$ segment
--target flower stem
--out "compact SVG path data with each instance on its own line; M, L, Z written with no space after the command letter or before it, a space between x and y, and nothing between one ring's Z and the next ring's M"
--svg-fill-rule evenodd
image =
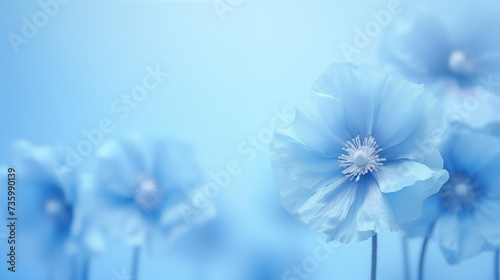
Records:
M372 250L371 267L371 280L376 280L377 259L377 236L376 234L372 236Z
M88 280L89 278L90 260L88 256L85 256L83 261L82 274L82 280Z
M131 271L130 279L133 280L137 280L138 278L138 270L140 254L140 248L139 246L135 246L133 250L132 264Z
M499 249L495 251L494 266L494 270L495 280L500 280L500 272L499 268L500 254L500 249Z
M426 252L429 239L430 238L426 237L425 238L422 245L420 257L419 264L418 280L423 280L424 263L425 257Z
M406 235L407 234L402 234L402 243L403 257L404 271L404 275L406 280L410 280L410 271L409 258L408 239Z

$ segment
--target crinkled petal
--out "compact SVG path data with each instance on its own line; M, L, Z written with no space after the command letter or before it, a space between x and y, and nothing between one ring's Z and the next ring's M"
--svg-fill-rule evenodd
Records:
M431 169L425 165L411 160L400 160L396 161L391 161L386 163L378 168L378 171L372 173L372 175L375 179L382 193L389 193L399 191L405 187L413 185L418 181L424 181L432 177L436 171Z
M341 178L330 185L319 190L304 203L298 210L299 216L301 220L315 230L322 231L338 227L346 218L357 196L358 187L356 182L350 181L344 178Z
M297 212L300 207L313 195L314 195L314 191L309 188L306 188L296 181L291 179L288 175L283 169L279 160L276 149L275 150L272 144L270 146L271 157L272 161L271 161L275 179L277 185L280 189L281 198L281 202L282 206L296 218L300 220Z
M389 160L404 159L422 160L435 153L437 149L436 145L442 134L442 117L440 109L435 98L428 92L421 89L419 96L414 105L420 109L412 111L408 109L412 117L407 123L407 128L392 126L388 119L387 123L380 125L389 125L388 129L401 130L400 135L392 139L388 140L384 147L384 134L379 135L383 142L377 141L382 149L380 156ZM403 127L406 123L398 123ZM403 118L395 116L395 118ZM387 135L393 135L389 133ZM399 141L393 141L397 139Z
M345 119L343 106L338 100L331 96L317 93L310 93L299 101L297 105L295 120L290 126L278 130L280 134L286 135L302 143L319 155L323 157L337 158L346 142L352 138L345 126Z
M375 126L373 135L382 149L387 150L401 143L421 141L428 138L429 134L431 134L442 126L442 122L440 110L436 100L431 93L426 90L422 85L413 84L399 77L390 76L381 95L382 104ZM405 147L414 149L414 145L410 145L406 144ZM404 150L405 154L414 150Z
M362 185L365 191L364 198L357 198L363 201L357 213L356 222L356 227L358 231L372 231L376 232L389 231L396 231L400 229L398 225L395 223L393 211L389 203L384 195L380 190L376 182L369 176L363 180Z
M315 190L325 186L331 184L335 177L341 175L341 168L339 165L338 158L326 158L316 155L312 149L300 142L288 136L277 133L275 133L273 143L270 144L276 152L272 153L273 160L280 163L279 164L289 178L300 183L303 187L310 188Z
M418 181L414 184L406 187L397 192L387 193L386 196L394 212L395 218L398 224L404 223L418 218L422 210L422 205L425 199L438 192L442 185L449 179L449 173L445 170L442 169L438 170L434 170L433 176L426 180L422 181Z
M343 243L348 243L359 242L367 239L371 237L377 233L371 230L363 231L359 231L357 228L357 221L356 217L358 211L362 205L363 201L362 199L357 199L351 207L351 209L343 223L342 223L336 228L330 230L324 231L328 237L328 241L336 240Z
M373 134L373 126L381 105L381 99L379 95L384 88L389 74L368 65L340 64L333 64L324 74L320 76L312 87L312 91L318 93L332 96L339 100L343 106L345 111L345 125L352 137L360 136L362 138L367 137Z

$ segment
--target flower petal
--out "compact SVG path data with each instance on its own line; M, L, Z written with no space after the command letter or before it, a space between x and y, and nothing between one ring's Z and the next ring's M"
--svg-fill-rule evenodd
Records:
M406 234L410 237L422 236L427 237L431 237L433 228L435 223L439 216L442 210L441 207L439 195L435 194L426 199L423 204L422 211L420 215L417 219L411 221L403 224Z
M308 188L302 187L301 184L296 181L291 179L288 175L283 169L276 153L278 153L271 144L270 149L272 162L272 166L275 178L276 184L280 189L281 198L281 202L282 206L296 218L300 220L299 216L297 212L300 207L313 195L314 195L314 191Z
M397 24L390 26L382 43L380 50L381 55L385 61L389 63L391 67L398 70L398 72L418 83L428 82L433 80L446 74L448 65L448 57L451 50L451 45L448 39L447 33L443 25L438 19L431 15L427 14L420 14L416 15L409 15L409 21L403 24Z
M336 228L330 230L324 231L328 237L328 241L336 240L343 243L348 243L359 242L367 239L371 237L377 233L371 230L364 231L357 230L357 218L356 220L357 213L363 203L363 199L357 199L353 205L345 220Z
M412 185L419 181L423 181L432 177L436 171L431 169L425 165L411 160L400 160L396 161L390 161L379 167L378 171L372 172L372 176L376 181L381 192L386 193L395 192Z
M403 159L412 159L416 160L426 158L434 153L437 149L436 145L442 134L442 117L440 109L435 98L427 91L414 85L413 91L418 93L418 97L406 105L411 106L415 106L415 109L405 107L404 110L409 112L406 118L395 113L389 113L385 123L378 124L378 129L377 142L382 149L380 156L390 160ZM387 108L394 106L402 107L402 105L395 104ZM409 98L402 95L398 98ZM393 118L401 121L392 120Z
M433 236L439 244L448 262L452 264L458 263L462 260L472 257L479 253L485 245L485 241L484 239L478 230L472 215L465 213L461 215L450 212L446 212L436 221Z
M97 180L99 183L106 191L122 198L132 198L134 195L136 187L136 182L140 175L146 175L147 171L145 163L145 160L142 155L144 154L140 147L143 145L130 141L125 141L109 140L104 142L97 152L99 166L104 166L107 168L100 168L97 174Z
M495 246L500 245L500 201L487 198L482 198L474 214L477 224L478 229L487 241L491 244Z
M414 220L419 217L422 210L422 205L425 199L438 192L442 185L449 179L448 171L440 169L442 170L435 170L432 177L423 181L418 181L412 185L404 188L399 191L385 194L394 212L396 221L399 224Z
M367 231L371 230L376 232L389 231L396 231L400 229L398 225L395 223L394 214L387 200L384 195L380 190L376 182L368 176L363 181L362 186L365 192L364 194L364 198L357 198L363 201L357 213L356 222L356 228L360 231Z
M498 186L499 177L498 168L500 165L500 138L476 132L470 132L462 131L451 136L446 144L452 147L445 151L445 156L448 160L445 165L446 168L451 170L450 173L465 173L465 175L472 177L473 181L479 183L483 191L485 196L500 199L500 189Z
M317 93L310 93L299 101L297 105L295 120L290 126L277 130L281 134L286 135L303 143L317 154L323 157L337 158L342 152L342 148L348 140L352 138L345 126L345 113L342 105L338 100L331 96Z
M359 135L364 138L372 135L374 122L381 105L381 100L377 95L382 92L389 74L385 72L368 65L340 64L332 64L330 68L322 75L317 79L312 88L313 92L329 95L337 98L344 107L345 112L345 124L350 133L352 138Z
M304 144L291 137L279 133L275 133L273 143L271 144L272 148L275 152L272 152L273 160L279 162L280 166L289 177L291 179L298 182L304 187L316 190L332 183L336 175L341 175L341 169L337 158L327 158L321 157L314 153L314 151Z
M307 224L312 228L316 230L323 231L338 227L346 218L357 196L358 187L356 182L350 181L344 178L341 178L330 185L319 190L304 203L298 210L299 215L301 220Z

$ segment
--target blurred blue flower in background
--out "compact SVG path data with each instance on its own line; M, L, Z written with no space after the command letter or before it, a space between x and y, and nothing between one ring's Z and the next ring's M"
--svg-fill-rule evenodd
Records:
M277 185L281 188L282 204L294 216L316 230L326 233L329 239L344 242L356 242L369 238L378 232L399 230L401 223L417 218L421 210L422 202L429 196L437 192L448 178L441 156L435 145L441 131L442 120L439 108L434 97L421 86L408 82L401 78L366 65L360 66L349 64L333 64L314 84L310 93L297 104L295 122L289 126L276 131L270 147Z
M33 261L42 262L48 270L47 278L52 280L63 279L74 279L83 258L98 251L87 237L89 232L87 227L82 224L84 219L81 210L76 203L78 196L79 179L76 173L71 172L63 174L56 173L54 167L60 159L56 150L46 146L37 147L25 141L20 141L16 143L14 151L21 188L19 188L19 197L23 198L23 203L19 204L19 216L23 217L21 231L23 246L17 246L22 250L27 250L24 254L29 254L33 259Z
M191 203L191 195L202 178L200 169L195 162L193 152L187 144L175 140L163 141L157 140L149 142L132 138L124 140L110 140L104 143L97 153L97 160L94 181L94 214L99 224L103 225L111 235L119 238L129 245L139 247L144 245L153 255L163 255L169 252L180 236L184 234L194 225L204 221L213 215L213 211L206 210L188 221L178 207L183 203Z
M478 3L474 3L473 10L467 9L457 23L446 25L446 20L441 17L437 17L425 12L414 12L408 15L397 24L389 27L380 47L380 53L382 60L396 71L412 81L420 83L433 83L447 81L453 81L462 87L474 86L480 83L480 78L493 74L500 74L500 32L498 28L500 24L499 9L498 5L484 5L480 8ZM466 22L462 18L467 18Z
M497 82L500 75L500 31L497 27L500 23L500 5L491 1L479 1L482 3L456 4L457 14L463 16L453 19L449 14L436 16L418 9L408 13L394 25L389 26L379 50L380 58L384 67L400 74L411 81L424 84L436 95L442 108L445 124L455 127L463 124L475 128L483 128L492 122L500 122L500 115L496 112L500 106L499 83Z
M453 134L443 143L442 149L445 167L450 172L450 179L441 189L438 193L425 200L421 216L416 220L405 225L408 236L423 236L433 238L439 245L447 261L453 264L474 256L484 250L497 248L500 244L500 188L498 184L500 177L498 170L500 163L500 139L486 134L464 130Z

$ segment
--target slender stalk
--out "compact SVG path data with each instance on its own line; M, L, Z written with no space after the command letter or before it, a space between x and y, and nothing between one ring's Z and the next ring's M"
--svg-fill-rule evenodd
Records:
M426 237L425 238L423 242L420 256L419 265L418 279L420 280L424 280L423 279L424 264L426 252L429 239L430 238Z
M375 234L372 238L372 249L371 268L371 280L376 280L377 261L377 235Z
M138 280L138 270L140 254L140 247L138 246L136 247L134 247L132 260L131 275L131 280Z
M402 246L403 256L404 274L405 280L410 280L410 271L409 258L408 239L406 235L406 234L403 233L402 236Z
M88 256L85 256L83 260L82 269L82 280L88 280L89 278L90 260Z
M495 251L494 264L494 270L495 280L500 280L500 272L499 268L500 254L500 249Z

